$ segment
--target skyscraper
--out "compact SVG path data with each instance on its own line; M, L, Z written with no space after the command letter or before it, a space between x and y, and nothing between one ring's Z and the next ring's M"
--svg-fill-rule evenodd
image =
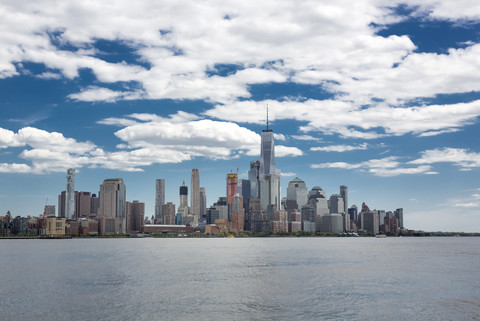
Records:
M100 191L99 195L100 199L100 206L98 210L98 217L100 217L100 222L99 220L101 234L110 233L126 233L126 187L122 178L116 179L106 179L100 187Z
M163 219L162 214L162 205L165 204L165 179L157 179L156 182L155 206L155 219L160 221Z
M241 179L243 180L238 180L238 185L237 190L240 195L243 196L243 206L246 213L249 209L249 205L251 197L251 184L250 180Z
M180 209L187 207L188 207L188 188L185 184L185 181L183 181L183 183L179 190L180 199L179 208Z
M308 191L306 185L304 181L297 177L289 182L287 189L287 208L290 213L291 208L292 209L290 204L295 204L291 201L295 201L296 205L294 208L301 209L303 205L307 204L308 198L307 200L307 195Z
M66 217L66 191L62 191L60 195L58 197L58 217Z
M330 213L344 213L344 203L343 199L340 194L332 194L330 197L329 201Z
M141 232L144 224L145 203L135 200L132 202L126 202L126 227L127 233L136 232Z
M199 170L197 169L192 169L191 180L191 213L194 217L195 222L198 222L198 220L200 216L200 185Z
M44 210L44 216L47 217L55 216L55 205L45 205Z
M344 204L343 213L348 213L348 187L344 185L341 185L340 188L340 194L343 199Z
M238 174L234 173L228 173L227 176L226 180L227 184L227 194L226 192L227 198L227 202L232 205L234 195L237 194L238 186Z
M72 219L74 218L75 208L75 169L71 168L67 170L67 176L66 193L65 210L65 214L67 219Z
M270 212L273 204L275 210L280 210L280 175L279 171L275 169L275 159L274 138L273 131L268 128L268 113L267 115L267 128L261 132L261 153L259 173L260 179L260 195L261 209L267 211L267 214L269 221L271 218Z
M200 187L200 216L203 217L206 215L206 209L207 203L206 196L206 192L204 187Z
M398 220L398 222L399 228L403 229L404 228L403 215L403 208L399 208L395 210L395 215Z
M260 163L259 161L255 161L250 163L250 169L248 173L248 178L250 182L251 192L250 198L251 197L259 198L260 194L259 189L260 187L259 178Z
M169 202L167 203L162 205L163 209L162 208L163 218L163 224L168 225L175 225L175 204L171 203L173 202Z
M91 206L90 211L92 216L96 216L98 212L98 210L100 206L100 201L99 197L96 196L96 194L92 194L91 197Z
M231 227L231 231L238 233L244 230L244 214L243 201L243 197L236 193L232 198L232 208L231 221L230 225Z
M89 192L75 192L75 218L88 217L91 215L91 193Z

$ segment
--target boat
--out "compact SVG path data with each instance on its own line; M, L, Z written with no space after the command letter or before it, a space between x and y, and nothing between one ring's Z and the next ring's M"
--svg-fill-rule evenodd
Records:
M386 235L384 234L378 234L377 233L376 238L386 238Z

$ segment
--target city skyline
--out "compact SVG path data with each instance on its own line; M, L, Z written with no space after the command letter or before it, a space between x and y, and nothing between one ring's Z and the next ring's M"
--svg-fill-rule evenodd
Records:
M145 216L155 215L156 179L165 179L165 202L178 203L178 191L183 181L190 182L192 169L198 169L209 206L225 193L225 174L238 171L238 180L247 179L251 163L260 160L261 131L265 129L267 105L269 112L269 126L275 138L275 168L281 169L281 197L285 197L288 181L300 177L309 189L318 185L329 195L338 194L340 185L348 186L348 206L365 202L373 209L404 209L405 224L411 229L476 232L480 223L480 148L477 139L480 133L480 9L476 3L467 1L426 1L390 2L365 0L352 3L302 3L283 1L272 3L221 3L184 1L175 5L165 2L159 6L140 1L133 4L121 1L114 5L53 1L2 3L0 7L4 36L0 38L0 182L0 216L10 210L14 216L39 215L46 203L57 205L58 194L65 189L65 173L68 168L75 168L75 190L95 193L104 179L122 177L128 189L127 199L145 202Z

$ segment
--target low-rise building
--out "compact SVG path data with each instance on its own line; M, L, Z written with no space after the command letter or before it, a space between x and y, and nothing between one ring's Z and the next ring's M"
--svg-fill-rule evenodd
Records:
M65 235L65 232L66 218L60 217L47 217L46 220L46 235L49 236L61 236Z

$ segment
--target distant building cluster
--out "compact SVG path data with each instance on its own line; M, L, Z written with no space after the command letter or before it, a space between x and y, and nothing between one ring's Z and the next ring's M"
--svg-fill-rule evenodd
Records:
M238 173L227 173L226 178L226 195L219 198L213 205L207 208L206 189L200 186L200 174L198 169L192 169L190 184L190 205L189 201L189 189L184 182L179 188L179 205L176 210L174 203L165 201L165 179L156 179L156 185L154 214L150 219L145 217L145 204L136 200L131 202L126 200L126 187L122 178L105 179L101 185L98 194L85 191L75 191L75 169L68 169L66 188L58 197L58 213L55 217L55 205L46 205L43 214L38 217L12 217L9 211L6 216L0 216L0 234L44 235L55 236L67 234L78 235L141 233L188 233L196 231L212 234L240 233L246 231L253 233L322 232L327 233L346 233L353 232L397 234L403 229L403 208L393 211L371 210L364 202L360 209L355 205L348 206L348 187L344 185L340 186L339 193L328 196L320 186L314 186L309 192L304 181L297 177L288 182L286 197L281 198L281 171L275 167L275 151L273 130L269 129L267 120L267 128L261 132L261 151L260 160L251 162L247 179L238 179Z

